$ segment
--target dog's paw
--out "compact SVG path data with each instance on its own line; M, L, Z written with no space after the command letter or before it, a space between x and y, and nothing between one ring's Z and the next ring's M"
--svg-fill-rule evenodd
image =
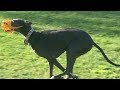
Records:
M75 75L71 74L69 75L69 79L79 79L79 77Z
M49 79L55 79L55 76L53 76Z
M64 79L64 77L61 77L53 76L49 79Z

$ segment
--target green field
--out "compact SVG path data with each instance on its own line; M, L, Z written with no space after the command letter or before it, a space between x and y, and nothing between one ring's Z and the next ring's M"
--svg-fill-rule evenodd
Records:
M120 12L118 11L0 11L0 22L5 19L9 19L18 18L25 19L30 21L33 22L32 26L36 31L40 31L56 29L69 28L69 27L76 28L83 30L89 33L93 39L104 51L109 58L109 59L115 63L120 64L120 19ZM23 42L24 38L21 34L15 32L14 34L10 34L6 33L0 28L0 79L48 79L49 77L49 68L47 60L43 58L38 56L35 54L30 46L25 46ZM99 50L94 47L93 48L93 49L86 54L78 58L74 66L74 70L73 71L75 75L79 76L79 78L84 79L120 79L120 67L117 67L113 66L106 61L99 51ZM66 54L64 53L58 58L57 58L60 63L65 67L66 65ZM56 67L54 67L54 75L61 73L61 71Z

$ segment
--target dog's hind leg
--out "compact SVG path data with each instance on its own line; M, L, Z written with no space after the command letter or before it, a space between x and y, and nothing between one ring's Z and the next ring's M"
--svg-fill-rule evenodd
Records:
M49 62L49 69L50 79L53 75L53 63Z
M87 52L87 50L83 47L87 47L83 44L85 43L79 43L82 42L79 38L78 40L73 40L69 45L66 52L67 56L67 60L66 73L69 77L67 78L71 78L72 77L74 79L79 78L77 76L73 75L72 76L74 64L77 58L83 54Z
M73 55L68 52L67 53L67 59L66 72L65 70L66 75L68 75L67 79L71 78L75 79L77 77L71 73L73 73L73 69L75 61L76 61L76 57L75 57L73 53Z

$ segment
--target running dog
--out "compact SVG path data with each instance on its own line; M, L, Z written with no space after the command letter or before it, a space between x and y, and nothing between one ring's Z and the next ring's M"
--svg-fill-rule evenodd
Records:
M16 27L14 31L18 32L25 36L25 38L24 42L27 46L29 44L35 52L38 55L45 58L49 63L49 68L50 78L55 79L61 78L64 75L68 75L68 78L73 77L71 78L76 79L77 77L73 75L73 70L74 64L77 58L82 55L86 53L92 49L92 46L94 46L99 49L102 54L107 61L111 64L116 66L120 66L120 65L114 63L110 61L103 51L93 40L89 34L82 30L76 29L71 29L57 30L50 30L39 32L35 31L31 26L32 23L28 21L20 19L14 19L12 20L11 21L11 25L12 27ZM65 52L66 50L66 54L67 64L65 69L56 59L57 58L63 53ZM60 75L53 76L53 65L57 66L63 73L59 74Z

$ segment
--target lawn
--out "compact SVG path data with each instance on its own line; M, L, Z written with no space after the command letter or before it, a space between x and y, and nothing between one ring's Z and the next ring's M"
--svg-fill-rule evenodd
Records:
M9 19L18 18L25 19L30 21L33 22L32 27L37 31L51 30L55 29L70 28L68 27L77 28L83 30L89 33L93 39L104 51L110 60L115 63L120 64L120 34L120 12L118 11L0 11L0 22L5 19ZM0 79L48 79L49 77L49 68L48 63L46 59L38 56L34 52L30 46L25 46L23 42L24 38L21 34L15 32L12 34L5 33L0 27ZM93 49L84 55L80 56L76 61L73 72L77 76L82 79L120 79L120 67L117 67L113 66L106 61L97 48L93 47ZM65 67L66 65L66 54L64 53L59 57L57 58L60 63ZM62 72L56 67L54 67L54 76Z

